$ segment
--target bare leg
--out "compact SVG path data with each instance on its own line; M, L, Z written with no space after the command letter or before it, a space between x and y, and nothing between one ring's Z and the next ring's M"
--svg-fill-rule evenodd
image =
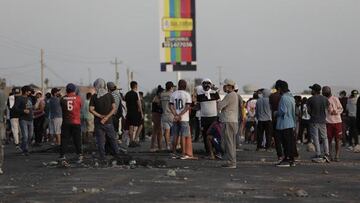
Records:
M174 136L173 146L172 149L173 153L176 153L176 147L178 143L178 136L176 136L178 135Z
M184 138L183 142L185 142L184 147L185 147L185 151L186 155L191 156L189 157L193 157L193 153L192 142L192 137L190 136L188 136Z
M207 138L208 145L210 150L210 159L215 159L214 153L213 150L212 142L211 141L213 137L210 135L208 135Z
M141 126L138 126L137 130L134 132L136 132L135 137L135 141L138 142L139 142L140 135L143 128L143 125L139 125Z
M156 133L157 139L157 141L159 150L162 150L162 132L161 128L157 130L157 135Z
M181 136L181 144L182 154L183 156L186 155L186 140L184 139L187 139L183 136Z
M165 133L164 133L166 146L168 149L170 145L170 129L165 129Z
M61 135L60 134L56 134L55 137L56 141L56 145L61 145Z
M341 141L340 139L335 139L335 148L336 154L335 156L338 160L340 156Z

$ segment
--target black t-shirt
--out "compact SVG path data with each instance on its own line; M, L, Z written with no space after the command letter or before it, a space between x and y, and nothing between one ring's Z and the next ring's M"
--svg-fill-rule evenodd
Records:
M139 98L137 93L134 91L132 90L128 92L127 93L125 96L126 105L127 109L127 113L130 114L135 114L139 113L138 102Z
M94 106L96 112L102 115L108 115L112 110L112 104L115 104L115 101L113 96L109 93L108 93L103 96L99 98L97 98L97 94L92 95L89 106ZM112 122L112 115L107 121L106 123L108 124ZM95 116L95 120L96 122L100 122L100 118L99 118Z

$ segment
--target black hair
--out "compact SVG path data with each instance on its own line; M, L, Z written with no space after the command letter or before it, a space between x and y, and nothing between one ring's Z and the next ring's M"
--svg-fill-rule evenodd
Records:
M130 84L130 88L133 89L139 84L135 81L131 81Z
M90 99L92 95L91 92L88 92L86 95L86 99Z
M178 85L178 89L181 90L186 90L187 82L186 81L181 79L180 81L179 79Z

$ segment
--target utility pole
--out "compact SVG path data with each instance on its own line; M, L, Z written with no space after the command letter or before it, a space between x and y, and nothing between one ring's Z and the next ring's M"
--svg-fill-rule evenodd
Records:
M221 66L216 67L219 69L219 88L221 88L222 84L222 71L223 67Z
M44 51L45 50L41 49L41 90L44 95L45 88L44 90L44 70L45 66L44 59Z
M92 69L88 68L88 76L89 84L88 82L89 86L92 86L91 83L92 85L91 76L92 78L91 74L91 70Z
M130 85L131 75L130 70L131 69L127 68L127 83L128 91L130 91Z
M115 59L115 62L109 62L114 65L115 65L115 84L118 88L119 86L119 78L118 65L119 65L123 62L121 61L118 62L117 56Z

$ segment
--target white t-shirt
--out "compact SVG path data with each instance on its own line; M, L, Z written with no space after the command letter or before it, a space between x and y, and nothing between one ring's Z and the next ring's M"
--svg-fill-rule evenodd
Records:
M187 103L188 104L190 105L192 102L191 95L187 92L183 90L178 90L174 92L173 92L170 98L170 104L173 104L176 110L176 113L179 114L185 109ZM189 111L186 112L186 113L182 115L181 120L182 121L189 121Z

